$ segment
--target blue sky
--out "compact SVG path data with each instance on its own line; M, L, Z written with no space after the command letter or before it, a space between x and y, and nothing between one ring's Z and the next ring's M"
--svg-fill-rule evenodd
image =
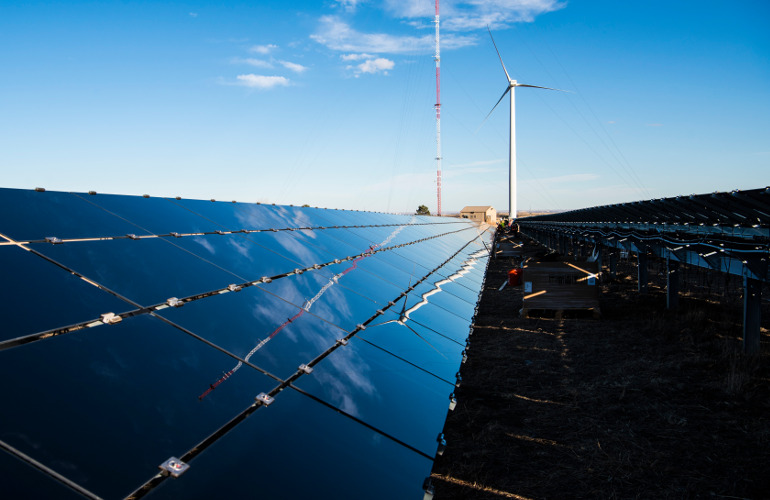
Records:
M0 2L0 186L48 189L259 202L407 213L423 203L435 212L435 83L433 1L399 0L116 2ZM443 212L458 211L467 204L507 208L508 109L502 103L485 123L484 119L505 88L506 81L485 26L490 25L511 77L523 83L571 90L570 94L531 89L516 90L520 209L568 209L668 196L770 186L770 3L766 1L446 0L441 2Z

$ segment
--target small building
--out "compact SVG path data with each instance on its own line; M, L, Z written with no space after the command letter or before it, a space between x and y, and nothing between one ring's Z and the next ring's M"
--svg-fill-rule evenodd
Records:
M490 224L495 224L497 221L497 211L491 206L465 206L460 213L460 217Z

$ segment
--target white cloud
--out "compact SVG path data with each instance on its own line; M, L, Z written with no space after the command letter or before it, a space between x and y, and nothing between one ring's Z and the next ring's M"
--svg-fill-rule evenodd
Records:
M361 54L344 54L340 56L343 61L355 61L369 59L373 59L375 56L368 54L363 53Z
M239 75L236 77L238 81L238 85L246 86L251 88L268 89L278 86L288 86L290 82L287 78L280 76L267 76L251 74L246 74L244 75Z
M487 25L500 28L516 22L532 22L537 15L561 9L566 4L558 0L442 0L440 15L442 19L441 28L450 31L465 31L485 28ZM410 19L430 17L435 14L435 3L428 0L385 0L385 8L396 17Z
M308 68L299 64L287 61L278 61L278 63L282 65L284 67L292 71L297 73L301 73L307 70Z
M373 53L406 54L431 53L434 49L434 35L414 36L392 35L384 33L364 33L357 31L337 16L323 16L320 20L320 25L318 31L310 37L317 42L331 49L345 52L364 53L369 52ZM477 38L469 36L447 36L442 39L442 47L446 49L456 48L475 44Z
M198 17L198 13L194 12L189 12L189 16L194 18Z
M368 60L362 63L357 66L359 73L368 73L372 74L381 72L387 75L387 71L392 69L395 65L394 61L383 58L377 58Z
M335 0L336 5L337 4L345 10L349 12L354 12L359 4L364 2L367 0Z
M274 64L271 62L259 59L249 58L234 58L230 60L234 64L244 64L249 65L254 67L265 68L273 68Z
M269 53L278 48L278 46L273 44L266 45L260 45L252 46L249 50L252 52L265 55Z

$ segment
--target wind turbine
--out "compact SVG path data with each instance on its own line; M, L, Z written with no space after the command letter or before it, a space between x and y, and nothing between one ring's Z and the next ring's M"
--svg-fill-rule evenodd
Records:
M487 28L508 81L508 85L502 95L487 116L488 118L507 93L510 93L510 128L509 151L509 219L511 222L516 219L517 215L516 194L516 150L515 127L515 100L514 89L517 87L523 87L536 88L568 92L564 90L526 84L522 84L512 79L506 69L489 27Z

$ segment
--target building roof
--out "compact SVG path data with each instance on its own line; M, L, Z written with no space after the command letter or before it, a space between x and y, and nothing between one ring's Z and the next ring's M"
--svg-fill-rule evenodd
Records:
M461 211L461 213L466 212L485 212L490 209L494 209L493 208L492 206L465 206Z

